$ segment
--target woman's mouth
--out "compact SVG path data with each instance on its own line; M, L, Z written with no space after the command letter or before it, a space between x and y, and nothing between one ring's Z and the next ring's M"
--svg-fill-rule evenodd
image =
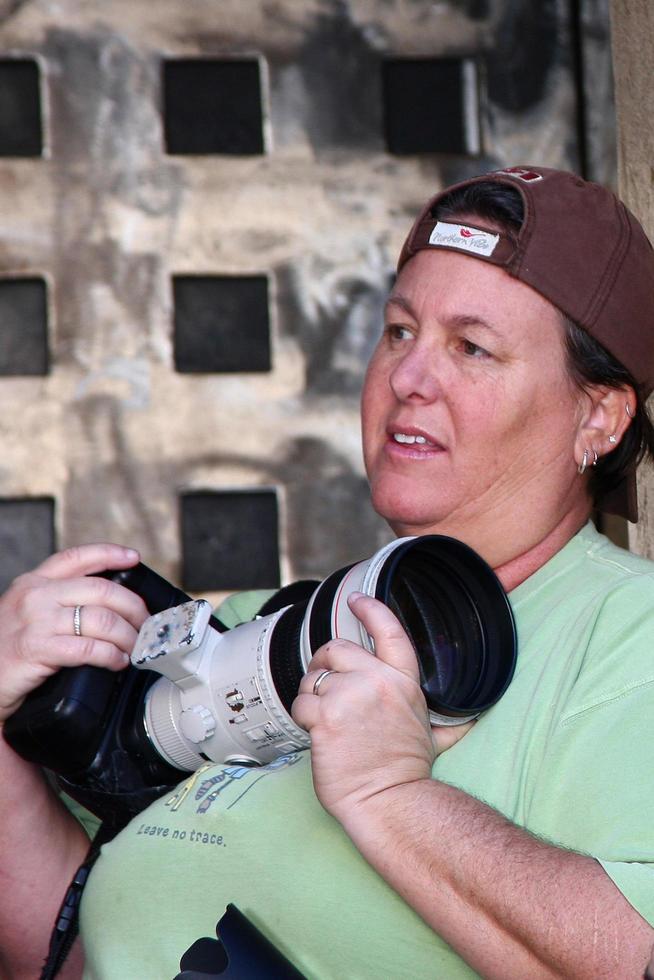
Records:
M421 435L415 435L397 432L399 433L393 433L392 437L395 442L402 444L411 445L416 444L433 448L436 448L434 443L429 441L427 438Z
M441 444L431 439L423 433L396 431L391 431L389 434L389 448L405 455L409 454L415 456L444 452L444 448Z

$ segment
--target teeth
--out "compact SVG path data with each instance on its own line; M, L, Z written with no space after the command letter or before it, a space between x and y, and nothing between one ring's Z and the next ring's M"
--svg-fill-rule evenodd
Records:
M412 444L416 443L421 444L427 444L427 439L420 435L416 436L402 433L394 433L393 437L396 442L404 444Z

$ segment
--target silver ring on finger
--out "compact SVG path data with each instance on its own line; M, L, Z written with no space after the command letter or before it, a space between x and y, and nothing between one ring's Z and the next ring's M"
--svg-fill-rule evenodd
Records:
M326 669L321 672L317 677L314 683L313 688L313 695L319 695L319 689L326 677L337 672L330 669Z
M83 607L82 605L76 605L74 609L73 620L73 627L74 635L79 637L83 635L81 625L81 614Z

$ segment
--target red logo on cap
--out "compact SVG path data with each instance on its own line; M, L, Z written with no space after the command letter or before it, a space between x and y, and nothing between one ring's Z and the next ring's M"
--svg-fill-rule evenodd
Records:
M514 176L526 182L536 181L543 179L543 175L533 171L520 167L511 167L496 171L496 173Z
M483 237L484 233L480 232L474 233L467 228L460 228L460 236L466 238Z

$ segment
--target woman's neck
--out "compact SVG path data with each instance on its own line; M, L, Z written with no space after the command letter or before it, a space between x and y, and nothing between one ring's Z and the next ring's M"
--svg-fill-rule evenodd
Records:
M555 555L588 521L592 508L588 498L580 496L556 515L542 510L527 520L517 507L512 511L504 509L502 513L473 519L461 519L461 515L453 516L428 528L393 525L393 529L399 536L431 533L451 536L465 543L477 552L494 570L506 591L510 592L533 574Z
M548 532L546 536L520 553L500 564L493 567L506 592L510 592L533 574L551 559L588 521L589 513L576 513L566 515L562 521Z

